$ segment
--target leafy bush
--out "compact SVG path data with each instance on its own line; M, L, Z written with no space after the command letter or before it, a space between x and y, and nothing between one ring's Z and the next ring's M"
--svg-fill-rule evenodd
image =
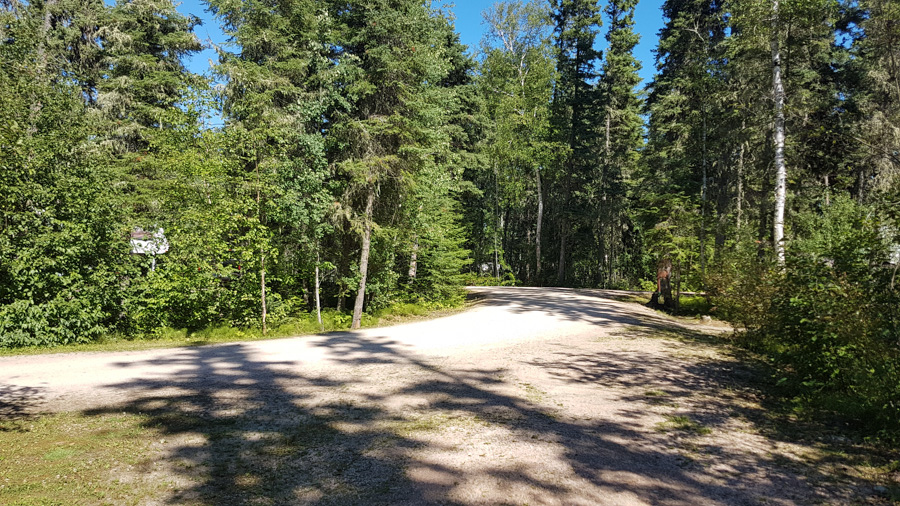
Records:
M881 224L871 217L877 215L849 200L838 199L831 207L798 217L797 238L793 243L783 272L766 262L733 260L710 280L718 302L729 319L748 330L744 342L772 356L780 368L782 384L799 397L876 430L889 439L900 438L900 309L897 302L900 295L891 285L891 269L885 268L889 250L881 235Z
M29 300L19 299L8 305L0 307L0 347L42 346L91 342L107 332L107 327L104 325L107 315L90 297L69 297L64 293L46 302L37 304Z

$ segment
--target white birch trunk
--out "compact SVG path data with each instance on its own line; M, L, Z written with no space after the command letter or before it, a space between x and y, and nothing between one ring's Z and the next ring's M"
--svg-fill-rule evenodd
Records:
M412 248L408 273L409 280L410 284L416 278L417 274L417 256L419 245L418 237L416 235Z
M317 319L320 329L320 331L324 331L324 327L321 314L320 289L320 272L319 263L320 261L318 249L318 243L317 246L317 260L315 266L315 295L316 309Z
M775 188L775 209L773 229L773 239L778 264L782 266L785 264L784 221L786 198L785 132L785 116L784 111L785 93L782 81L781 61L779 39L779 0L773 0L773 31L771 41L773 68L773 86L775 106L774 142L776 175Z
M541 182L540 171L537 166L535 169L535 176L537 188L538 205L537 210L536 237L536 278L539 285L541 284L541 274L542 270L541 261L541 240L542 230L543 208L542 186Z
M261 270L260 274L261 292L261 307L262 329L263 336L267 334L267 310L266 301L265 264L265 255L261 253Z
M736 229L740 232L742 225L742 221L743 201L744 197L743 192L743 174L745 150L745 143L742 142L740 147L737 171L737 191L736 214Z
M702 112L702 174L701 197L701 211L700 248L701 280L701 286L703 286L706 268L706 221L708 193L708 178L707 155L707 128L706 107L703 105Z

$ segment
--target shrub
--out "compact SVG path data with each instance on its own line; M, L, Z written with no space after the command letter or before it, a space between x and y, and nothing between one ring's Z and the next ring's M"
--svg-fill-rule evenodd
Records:
M889 249L881 236L881 226L867 210L848 200L838 200L827 209L797 217L797 238L792 242L785 268L781 271L771 263L750 260L738 254L710 279L711 290L726 318L748 330L742 342L770 355L780 370L782 383L792 394L858 423L888 439L900 439L900 311L897 291L891 287L890 277L892 270L885 267Z

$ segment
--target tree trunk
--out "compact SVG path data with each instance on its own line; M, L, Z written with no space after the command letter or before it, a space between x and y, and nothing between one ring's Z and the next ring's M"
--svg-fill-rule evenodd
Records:
M499 236L502 226L500 213L499 194L499 175L496 166L494 167L495 197L495 218L494 243L494 265L493 263L495 277L499 282L500 278L499 251Z
M768 220L771 216L767 197L772 189L771 185L772 181L769 178L770 175L767 170L762 179L762 183L760 195L758 199L758 207L759 225L757 231L757 255L759 259L764 258L768 247L768 231L771 230Z
M775 208L773 228L773 240L778 264L782 266L785 264L784 221L786 197L785 133L785 116L784 112L785 94L782 81L780 48L779 43L779 0L773 0L773 30L771 44L773 67L773 85L775 104L775 124L774 137L776 177L775 190Z
M607 167L609 166L611 155L610 157L611 143L611 116L609 111L607 107L607 111L605 125L605 149L606 163Z
M361 318L365 296L365 289L367 277L367 272L370 249L373 210L375 195L375 187L370 185L368 191L366 208L365 213L365 220L362 238L362 249L360 257L360 265L359 270L361 278L355 302L351 326L352 329L359 329L361 324Z
M664 258L658 262L657 277L657 290L654 294L651 303L658 305L660 296L662 296L664 308L673 309L673 301L671 284L672 266L672 261L668 258Z
M558 286L564 286L565 282L566 264L566 250L567 232L565 223L561 222L560 225L560 239L559 260L557 278Z
M320 271L319 266L320 260L318 248L318 243L317 245L317 260L315 266L315 298L317 319L320 329L320 331L324 331L324 327L321 314L320 289Z
M744 196L743 193L743 172L744 166L745 144L743 141L740 146L737 170L737 191L736 214L736 227L737 231L740 231L742 226L742 208ZM742 132L745 126L742 123Z
M708 196L707 135L707 126L706 109L704 105L701 112L702 114L702 174L701 197L701 219L699 239L700 241L700 256L701 272L700 283L703 287L706 269L706 225Z
M865 200L865 192L866 172L865 168L860 168L858 172L858 182L857 201L861 206Z
M540 170L537 166L535 169L535 176L537 188L538 205L537 210L536 235L536 244L535 248L536 262L536 281L539 287L542 283L541 275L542 271L541 260L541 243L542 227L543 211L544 203L543 205L542 187L540 174Z
M267 308L266 303L265 262L265 256L263 252L261 255L261 270L260 275L261 297L261 307L262 329L263 336L267 334Z
M336 309L339 312L343 312L345 308L345 294L349 288L344 280L344 276L348 272L350 264L350 258L352 245L352 239L349 222L345 222L343 233L341 235L341 255L337 278L338 290Z
M265 264L265 255L264 250L261 250L260 282L261 292L261 309L262 331L264 336L267 332L267 310L266 303ZM256 197L258 206L258 216L260 225L264 223L264 217L261 204L261 181L259 167L259 161L258 157L255 164L255 168L257 181Z
M674 311L677 313L680 309L681 285L681 262L676 260L675 269L676 293L674 300Z
M716 199L716 231L714 245L714 254L713 258L714 262L720 262L723 249L726 241L726 232L729 210L729 172L726 168L729 164L721 163L718 171L718 175Z
M409 283L412 283L415 279L417 275L417 255L419 247L418 237L416 235L413 245L410 260L409 268L408 273Z

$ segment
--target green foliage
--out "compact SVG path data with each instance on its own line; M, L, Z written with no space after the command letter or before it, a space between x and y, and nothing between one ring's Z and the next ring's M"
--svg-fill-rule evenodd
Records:
M794 242L784 272L747 269L747 274L729 286L720 286L717 295L729 318L747 327L749 344L773 356L780 368L784 384L791 387L793 393L818 406L833 410L862 426L880 431L885 438L900 437L900 405L896 404L900 395L900 315L896 304L898 293L891 285L892 268L885 268L888 250L881 232L881 223L872 219L872 209L862 207L848 199L836 199L831 205L806 213L797 220L802 236Z

